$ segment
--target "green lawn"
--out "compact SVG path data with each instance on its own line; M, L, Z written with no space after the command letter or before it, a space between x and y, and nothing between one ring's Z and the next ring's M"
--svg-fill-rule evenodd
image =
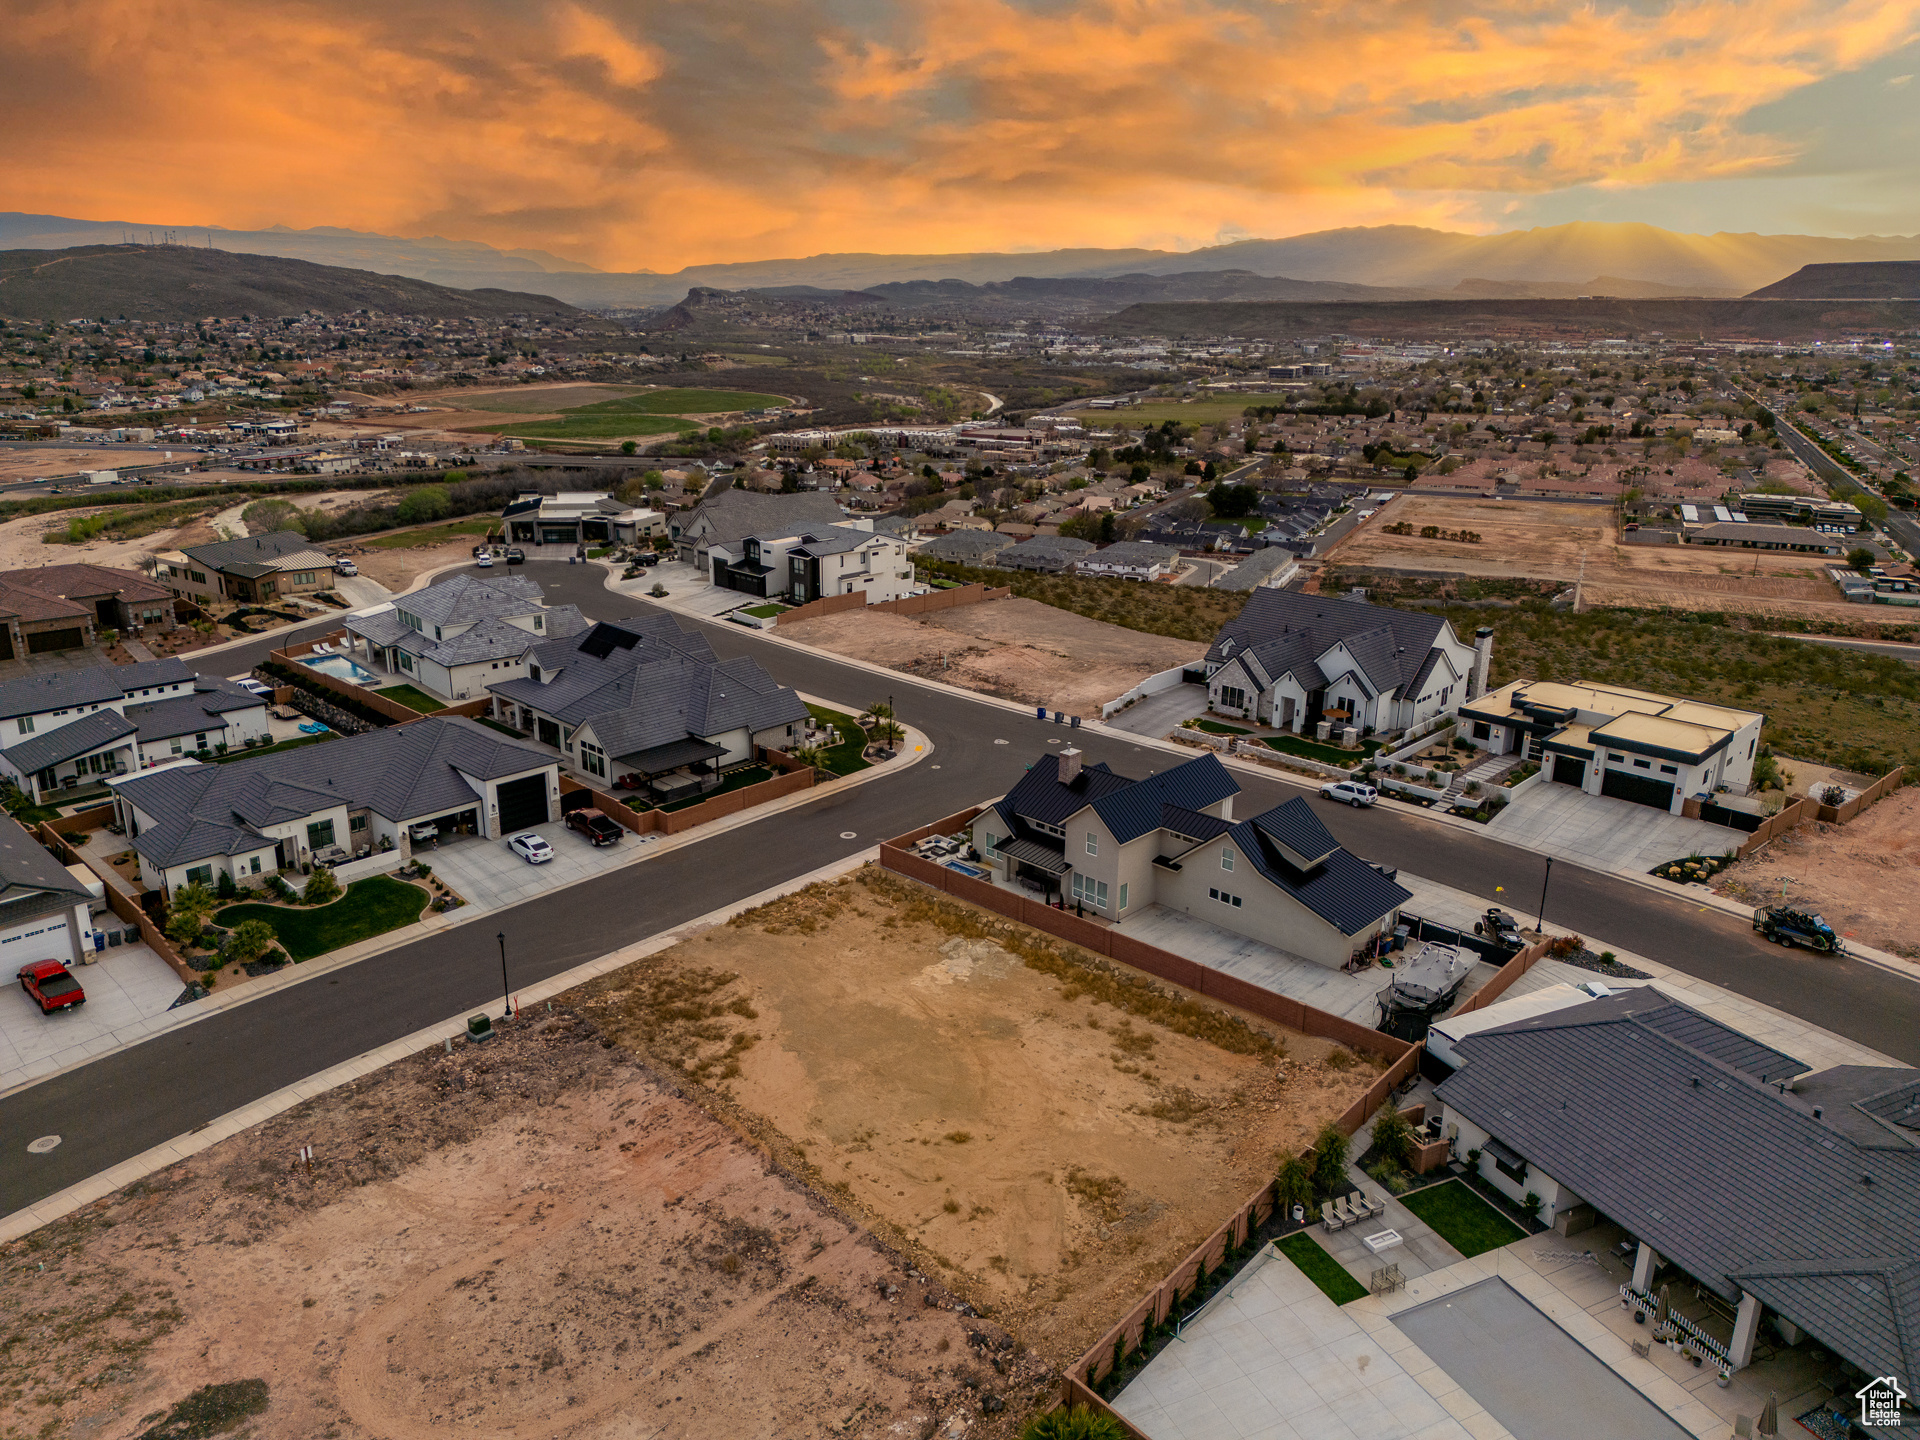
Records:
M841 744L828 749L828 769L839 775L848 775L869 767L862 754L866 744L866 737L853 716L810 704L809 709L817 724L835 726L845 738Z
M418 887L381 874L354 882L340 900L312 909L248 903L228 907L217 914L216 923L226 929L248 919L261 919L271 925L293 961L303 961L416 922L427 902L427 893Z
M1338 1306L1367 1296L1367 1290L1306 1232L1296 1232L1275 1242L1276 1248L1290 1260Z
M226 763L263 756L304 746L328 741L338 738L334 733L322 735L307 736L286 740L270 746L247 749L230 748L225 754L214 754L214 763Z
M583 407L590 412L612 412L617 410L629 413L658 415L716 414L779 406L786 404L784 397L754 392L689 388L675 388L639 394Z
M1363 740L1356 751L1304 740L1290 735L1263 737L1263 743L1274 750L1317 760L1333 765L1350 766L1362 758L1372 756L1380 747L1377 741Z
M791 607L774 603L770 603L745 609L742 613L748 616L761 619L770 618L782 613Z
M409 684L401 684L379 690L374 693L385 696L400 704L423 714L430 714L446 709L446 705Z
M362 538L358 542L373 548L401 548L440 544L466 537L480 538L499 528L498 516L481 516L452 521L423 528L395 532Z
M687 808L723 794L762 782L773 777L773 771L764 766L752 766L731 772L722 777L721 785L692 798L668 803L656 807L665 813Z
M1200 717L1196 722L1196 728L1208 733L1232 735L1245 735L1250 733L1246 728L1233 726Z
M753 392L683 388L675 388L630 395L571 407L558 420L529 422L504 427L500 433L540 438L589 440L668 434L696 427L696 422L678 418L692 414L722 414L783 405L783 397Z
M602 413L599 406L587 407L556 420L524 423L500 427L498 433L518 437L569 440L589 440L640 437L677 433L699 428L696 422L629 411Z
M1403 1204L1464 1256L1471 1257L1504 1246L1524 1237L1524 1232L1456 1178L1439 1185L1410 1192L1399 1198Z
M473 718L480 724L516 740L525 740L530 738L522 732L484 716L477 716Z

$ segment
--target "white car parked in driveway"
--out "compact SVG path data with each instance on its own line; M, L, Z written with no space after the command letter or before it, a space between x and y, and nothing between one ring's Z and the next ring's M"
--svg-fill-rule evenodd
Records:
M1372 786L1357 782L1332 782L1320 787L1320 794L1325 798L1358 807L1372 806L1378 798L1376 789Z
M529 832L513 837L509 842L509 848L519 855L529 864L541 864L550 861L554 857L554 852L548 841L536 833Z

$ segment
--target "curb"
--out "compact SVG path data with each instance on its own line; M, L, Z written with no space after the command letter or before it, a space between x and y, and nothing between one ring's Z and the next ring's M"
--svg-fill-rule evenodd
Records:
M109 1195L124 1186L185 1159L304 1102L417 1053L454 1033L464 1033L465 1015L454 1016L310 1076L115 1165L27 1207L0 1218L0 1243L11 1241ZM879 855L876 846L735 902L669 930L577 966L516 994L515 1001L533 1005L599 976L659 952L750 909L807 886L854 871Z

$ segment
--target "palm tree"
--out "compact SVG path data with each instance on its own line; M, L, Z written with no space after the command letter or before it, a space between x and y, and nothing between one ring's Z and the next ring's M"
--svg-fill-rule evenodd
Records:
M787 752L791 759L814 769L817 777L830 771L830 756L827 748L818 744L809 744L797 747Z
M862 724L891 721L895 714L894 708L889 702L881 701L868 706L860 718Z

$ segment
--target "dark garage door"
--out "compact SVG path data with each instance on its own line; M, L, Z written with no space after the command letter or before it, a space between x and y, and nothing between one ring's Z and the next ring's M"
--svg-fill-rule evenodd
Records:
M1666 810L1670 810L1674 787L1672 783L1622 770L1608 769L1603 774L1602 794Z
M499 788L499 816L502 834L509 834L549 820L547 783L545 775L535 775L502 784Z
M28 653L37 654L80 648L84 645L84 631L78 628L28 634L26 638Z
M1554 757L1552 778L1554 782L1578 787L1583 785L1586 765L1585 761L1570 756L1558 755Z

